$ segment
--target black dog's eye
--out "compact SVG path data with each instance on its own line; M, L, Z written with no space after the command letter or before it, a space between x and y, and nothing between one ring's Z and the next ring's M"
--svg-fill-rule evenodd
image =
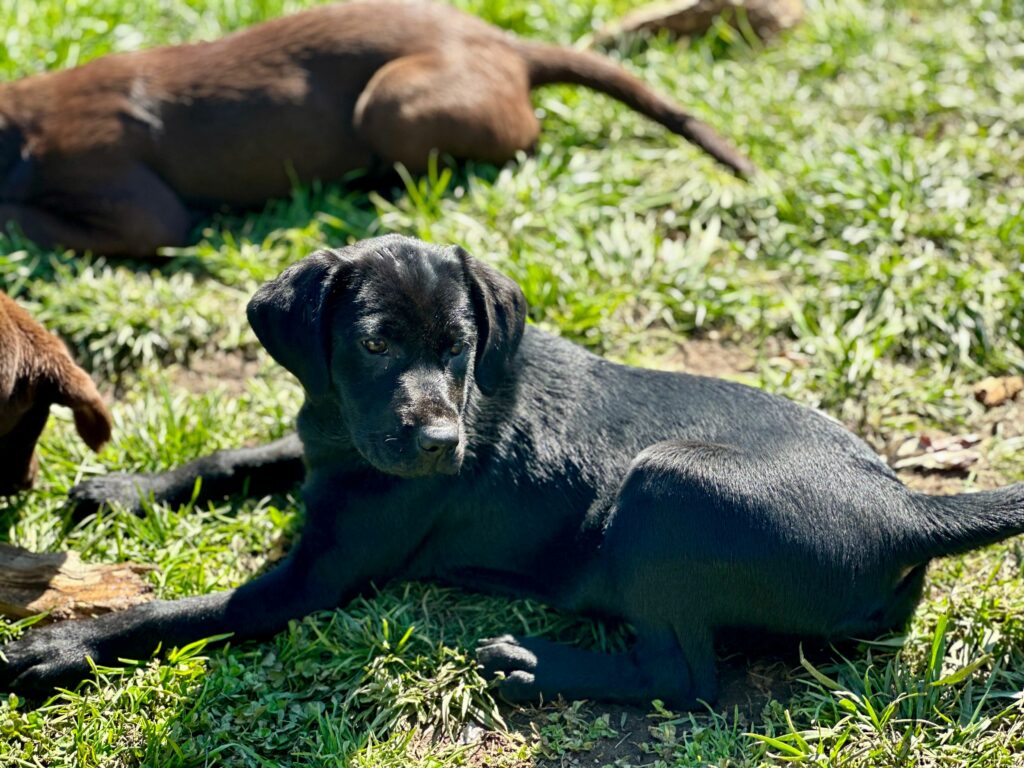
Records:
M372 354L378 355L383 354L388 351L388 345L384 340L377 338L372 338L370 339L363 339L362 344L366 350Z
M464 348L464 342L460 341L455 341L452 345L449 350L449 354L453 357L457 357L463 352Z

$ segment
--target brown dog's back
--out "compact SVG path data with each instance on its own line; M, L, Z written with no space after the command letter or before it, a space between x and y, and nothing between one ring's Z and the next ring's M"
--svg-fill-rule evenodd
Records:
M45 210L0 210L32 237L106 252L141 253L161 244L182 244L187 226L185 209L221 206L250 207L289 193L295 182L338 178L373 164L403 162L414 171L425 168L432 148L460 159L505 162L533 145L538 129L529 96L531 88L554 82L578 83L611 95L699 146L741 176L752 172L752 164L717 133L603 56L522 40L448 5L386 1L328 5L269 21L214 41L106 56L80 67L0 84L0 179L0 200ZM51 213L71 227L45 219ZM370 90L378 101L366 104Z

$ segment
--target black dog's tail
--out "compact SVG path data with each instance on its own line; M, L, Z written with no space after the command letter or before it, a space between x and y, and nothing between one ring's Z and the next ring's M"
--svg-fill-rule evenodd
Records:
M996 490L947 496L911 495L911 501L917 513L911 538L916 549L926 558L958 554L1002 540L1016 534L1024 533L1024 482Z
M746 177L754 173L755 167L752 162L710 126L660 95L609 59L593 53L531 41L515 40L517 50L528 64L531 88L548 84L563 83L582 85L611 96L696 145L741 177Z

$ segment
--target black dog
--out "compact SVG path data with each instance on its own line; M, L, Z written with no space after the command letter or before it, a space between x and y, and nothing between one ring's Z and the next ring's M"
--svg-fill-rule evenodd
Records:
M297 423L305 457L307 517L301 538L284 565L234 591L136 607L122 613L35 630L6 647L1 686L26 691L74 681L87 673L86 655L103 664L223 632L247 639L277 632L293 617L343 604L375 580L432 579L471 588L534 596L567 610L631 621L638 637L630 652L607 656L528 637L486 639L477 653L487 671L506 673L499 690L513 701L555 696L647 702L656 696L682 708L716 697L714 633L732 626L816 636L867 636L902 626L913 613L930 558L978 547L1024 530L1024 484L973 495L933 497L910 492L864 443L819 413L745 386L720 380L622 367L533 328L524 329L526 306L518 285L456 247L442 248L391 235L308 257L262 288L248 305L249 320L270 353L303 382L307 397ZM300 446L287 439L274 447L218 454L162 479L124 481L168 499L203 473L223 492L268 464L280 480L293 474Z

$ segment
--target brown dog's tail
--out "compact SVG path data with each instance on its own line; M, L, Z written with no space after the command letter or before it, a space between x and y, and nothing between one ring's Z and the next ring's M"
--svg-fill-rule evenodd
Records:
M111 416L100 394L88 374L68 358L60 361L55 379L56 388L54 402L72 410L77 432L90 448L97 452L111 438L112 428Z
M531 89L547 84L564 83L582 85L611 96L696 145L741 177L751 176L756 169L753 163L709 125L658 94L647 85L607 58L593 53L530 41L516 40L518 51L528 64Z

